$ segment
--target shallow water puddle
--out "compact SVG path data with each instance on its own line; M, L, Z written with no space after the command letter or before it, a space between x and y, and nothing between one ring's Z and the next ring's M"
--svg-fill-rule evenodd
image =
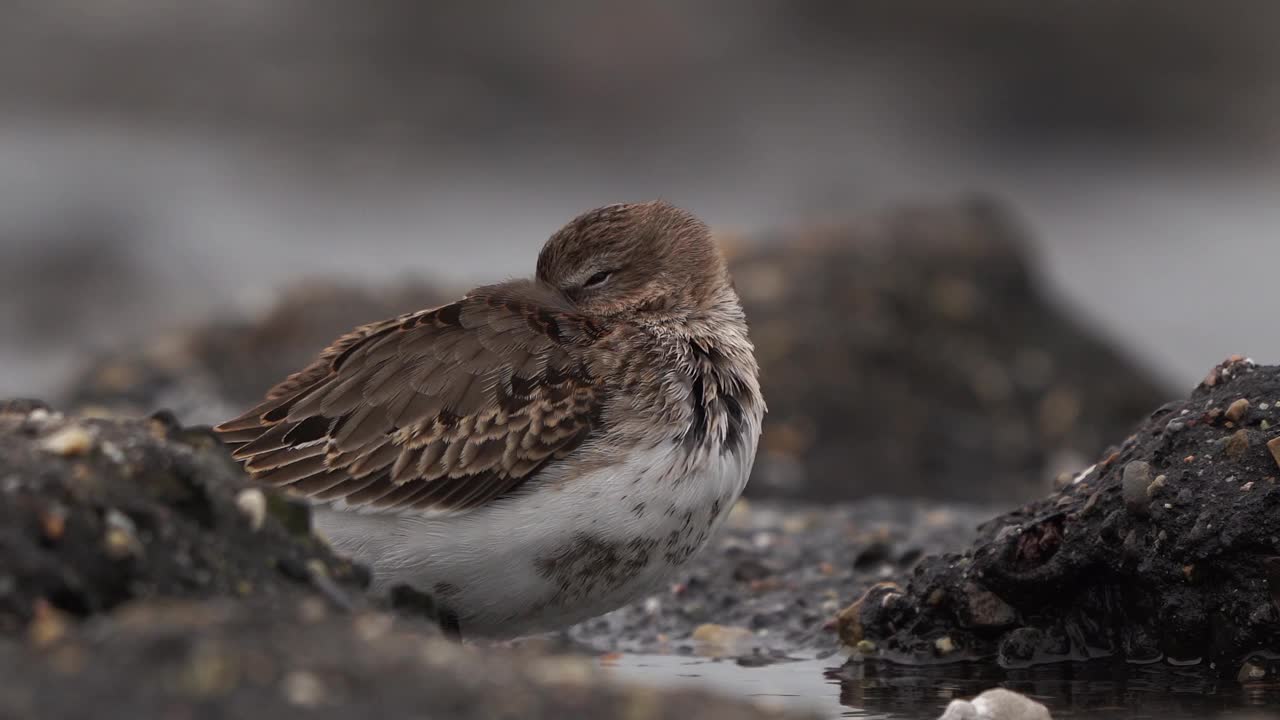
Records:
M733 661L684 656L616 654L600 658L600 665L626 681L669 687L675 685L709 688L725 694L756 700L777 707L816 712L827 718L864 718L868 720L935 720L951 699L970 697L997 685L1026 694L1049 706L1055 720L1066 718L1105 720L1263 718L1280 711L1280 683L1243 686L1215 678L1207 669L1125 665L1117 662L1067 663L1017 670L974 664L959 664L925 668L900 666L840 666L844 658L808 659L759 667L742 667Z
M732 660L719 660L690 656L615 654L603 658L599 661L602 667L617 673L620 679L642 684L668 687L678 685L711 689L727 695L757 700L772 706L820 713L828 717L848 716L850 709L841 704L841 680L826 677L827 673L839 667L844 658L811 659L750 668L741 666Z

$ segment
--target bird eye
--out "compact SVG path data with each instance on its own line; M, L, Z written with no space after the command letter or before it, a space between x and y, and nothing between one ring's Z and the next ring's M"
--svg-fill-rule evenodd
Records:
M608 280L612 273L612 271L600 271L589 277L585 282L583 286L585 288L595 287L601 285Z

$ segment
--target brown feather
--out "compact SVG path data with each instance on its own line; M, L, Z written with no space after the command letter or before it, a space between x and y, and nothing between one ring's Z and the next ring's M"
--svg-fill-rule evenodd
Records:
M581 444L599 420L600 395L585 356L594 337L581 332L587 323L560 296L533 282L521 282L481 289L456 303L359 328L336 341L318 360L269 391L267 401L215 430L241 446L234 453L259 480L320 501L344 500L350 506L387 511L459 509L485 504L505 495Z

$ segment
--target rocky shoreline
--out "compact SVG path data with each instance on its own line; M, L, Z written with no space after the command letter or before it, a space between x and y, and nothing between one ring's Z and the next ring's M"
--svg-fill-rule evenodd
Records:
M29 626L61 616L83 618L109 612L130 601L155 598L200 599L223 597L286 601L306 596L349 607L361 604L368 572L335 555L309 529L307 508L254 488L212 433L184 427L166 415L131 420L62 415L37 402L17 401L0 405L0 583L0 634L40 633Z
M89 718L86 698L144 715L175 708L202 713L270 712L282 716L360 711L392 718L412 707L430 717L559 717L613 717L639 705L652 717L796 717L703 693L619 685L592 657L618 652L698 657L754 668L800 658L853 656L834 679L853 694L846 701L872 711L927 707L910 698L938 681L978 690L995 685L1050 698L1063 681L1060 661L1107 657L1135 662L1202 658L1196 680L1175 672L1134 682L1200 684L1206 696L1274 685L1276 621L1271 541L1280 461L1273 455L1280 371L1237 360L1218 367L1190 399L1161 407L1135 434L1055 495L1002 515L992 507L883 498L830 506L750 499L737 506L720 535L662 592L561 634L504 645L459 646L441 638L427 606L397 607L363 594L364 573L330 553L307 529L307 510L252 488L208 432L169 419L66 416L30 400L4 403L0 416L0 479L5 496L0 527L0 666L10 671L0 698L0 715ZM1212 488L1187 500L1187 483ZM1125 610L1163 601L1141 617ZM1145 480L1146 505L1137 496L1138 476ZM1063 523L1049 540L1041 525ZM146 675L163 681L140 685L130 679Z
M1164 405L1095 465L1068 480L1060 491L985 523L970 549L923 559L904 582L882 582L840 614L840 637L868 660L921 663L986 660L1008 667L1094 658L1120 658L1133 663L1205 664L1241 683L1275 681L1280 643L1280 378L1280 367L1264 367L1236 356L1213 370L1188 399Z
M627 686L602 673L598 660L616 653L662 655L757 669L801 658L830 660L853 705L893 713L896 700L943 682L977 693L994 685L1052 698L1038 672L1089 662L1155 670L1197 663L1204 696L1228 687L1266 696L1280 681L1280 369L1233 358L1213 371L1189 398L1165 402L1172 394L1041 294L1016 223L987 203L888 212L842 228L808 228L752 245L725 239L756 340L771 408L753 483L716 538L658 593L561 633L507 644L451 644L439 636L428 596L369 597L366 571L336 556L310 532L307 508L252 486L215 437L201 426L233 416L337 334L358 323L437 303L453 294L422 283L377 292L314 282L290 293L259 319L219 319L96 359L53 408L29 399L0 403L0 663L0 716L89 717L100 702L135 716L298 715L396 717L794 717L769 707L695 692ZM910 717L937 716L932 704L916 703Z

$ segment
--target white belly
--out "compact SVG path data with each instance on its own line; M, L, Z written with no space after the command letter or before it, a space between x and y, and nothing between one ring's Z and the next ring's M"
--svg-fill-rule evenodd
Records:
M708 540L745 487L754 455L757 429L741 454L701 451L692 459L673 444L634 454L625 462L568 479L574 468L544 472L524 491L470 512L435 517L363 514L327 509L316 510L316 528L339 552L371 568L376 592L403 583L430 594L458 615L463 634L510 637L560 628L612 610L656 588Z

